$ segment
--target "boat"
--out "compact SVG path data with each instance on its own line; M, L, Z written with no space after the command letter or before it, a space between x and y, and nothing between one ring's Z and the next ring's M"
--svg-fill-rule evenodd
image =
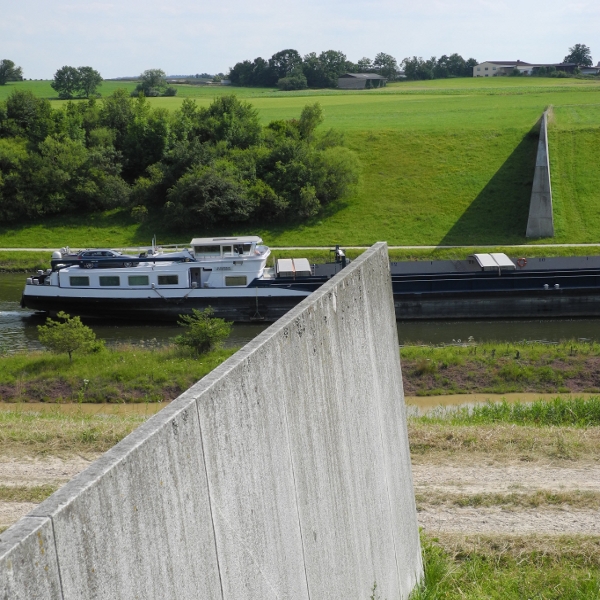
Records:
M391 262L390 268L397 319L408 320L461 319L486 319L600 317L600 256L562 257L543 258L509 257L503 253L477 253L464 260L414 261Z
M53 255L50 268L28 278L22 297L22 306L51 314L62 311L87 317L172 320L195 309L213 308L216 316L239 322L250 321L275 321L343 268L348 262L342 249L335 247L333 261L325 264L310 264L306 258L280 259L268 266L271 251L258 236L240 237L194 238L188 248L167 252L153 245L135 257L112 252L105 259L95 251L90 261L90 254L73 253L66 247ZM399 320L589 317L600 316L600 256L540 258L510 257L502 253L476 253L464 260L390 262L390 272L396 315Z
M346 265L344 252L338 248L335 261L328 265L311 266L307 259L280 259L271 267L267 266L271 252L258 236L239 237L197 238L191 240L190 247L176 252L165 252L154 245L134 257L100 249L83 253L74 253L67 247L53 254L50 268L27 279L21 302L22 307L53 314L61 311L86 317L118 319L172 320L195 309L213 308L215 316L238 322L251 321L275 321Z

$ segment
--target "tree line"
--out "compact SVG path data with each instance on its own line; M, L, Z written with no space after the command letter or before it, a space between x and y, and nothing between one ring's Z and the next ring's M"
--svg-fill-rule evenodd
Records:
M276 53L268 60L258 57L252 61L248 60L237 63L230 71L228 77L233 85L271 87L276 85L283 90L315 88L337 88L338 78L345 73L377 73L391 81L401 78L400 68L404 68L404 76L411 80L472 76L472 67L478 63L472 58L466 60L456 53L449 56L444 55L438 59L433 57L427 61L419 57L407 57L399 63L393 56L382 52L377 54L373 60L365 56L355 63L349 61L342 51L327 50L317 55L314 51L302 57L295 49L287 49Z
M333 131L318 132L323 116L319 103L306 106L297 119L274 121L263 127L254 108L234 95L219 97L208 107L200 107L192 99L185 99L179 109L173 113L161 108L153 108L143 94L133 99L127 90L121 89L100 101L94 98L67 104L54 110L48 100L37 97L29 91L17 89L0 106L0 222L13 223L62 214L81 214L118 207L126 207L137 220L153 217L170 227L204 231L217 224L260 221L296 222L315 216L326 205L347 194L358 179L358 162L354 154L343 146L343 136Z
M228 78L233 85L271 87L277 85L283 89L296 89L337 87L337 80L340 75L346 72L377 72L391 80L397 77L398 65L396 59L390 55L382 52L377 54L374 60L364 57L356 63L350 62L342 51L328 50L318 54L313 52L302 57L296 49L286 49L276 53L268 60L258 57L252 61L246 60L238 63L229 71Z

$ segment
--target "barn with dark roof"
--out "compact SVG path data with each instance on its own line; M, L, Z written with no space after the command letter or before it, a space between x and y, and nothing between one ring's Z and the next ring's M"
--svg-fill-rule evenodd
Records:
M383 87L386 85L387 79L383 76L371 73L345 73L338 78L338 88L343 89L369 89Z

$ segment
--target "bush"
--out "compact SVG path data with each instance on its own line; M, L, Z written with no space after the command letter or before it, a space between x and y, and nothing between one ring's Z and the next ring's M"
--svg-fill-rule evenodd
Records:
M277 85L280 90L285 91L300 90L307 89L307 81L306 77L302 74L296 74L291 76L278 79Z
M220 318L215 318L213 309L209 307L202 311L196 309L192 309L193 315L181 315L177 325L189 328L185 333L176 337L174 341L177 346L190 348L197 354L202 354L210 351L219 348L231 332L232 323Z
M177 95L177 88L173 87L174 86L170 86L166 88L164 92L164 96L172 97Z
M50 317L46 321L46 325L42 325L38 326L39 341L53 352L58 353L67 353L72 363L72 353L76 351L87 352L93 351L98 349L103 345L96 340L96 336L92 329L84 325L81 321L79 317L72 317L61 310L57 315L59 321L53 321Z
M138 223L143 223L146 219L148 215L148 210L145 206L141 205L137 205L132 208L131 213L131 217Z

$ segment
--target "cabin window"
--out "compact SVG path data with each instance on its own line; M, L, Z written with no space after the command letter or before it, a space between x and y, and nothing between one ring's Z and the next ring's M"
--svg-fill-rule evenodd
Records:
M234 247L234 248L238 255L249 255L251 250L252 244L239 244Z
M158 284L161 285L177 285L178 283L178 275L159 275L158 278Z
M70 286L88 286L90 285L89 281L89 277L79 276L72 276L68 279L70 279Z
M230 246L224 246L222 247L223 255L231 255L232 253L232 246L228 245Z
M149 277L147 276L136 275L134 276L129 276L128 278L128 282L129 286L144 286L149 285Z
M226 276L225 279L225 285L228 286L246 286L247 284L247 277L245 276Z
M213 256L220 256L221 248L219 244L214 246L195 246L194 249L196 255Z
M100 276L99 279L100 286L107 287L111 287L120 286L120 277L116 276Z

